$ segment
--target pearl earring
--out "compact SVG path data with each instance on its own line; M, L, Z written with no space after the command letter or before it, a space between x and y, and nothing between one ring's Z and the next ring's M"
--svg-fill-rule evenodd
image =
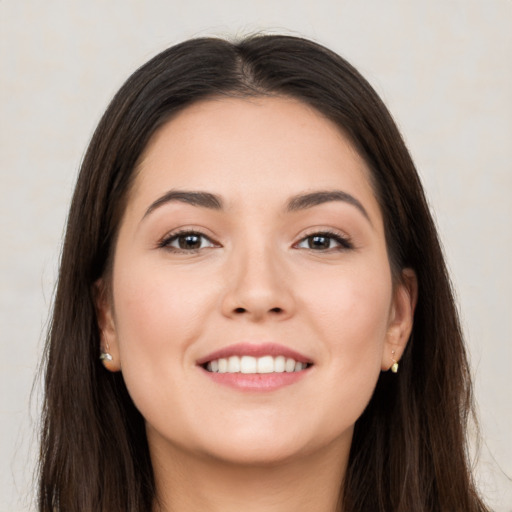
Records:
M101 352L99 357L100 361L105 362L111 362L113 359L112 355L109 352L110 348L108 343L106 343L106 352Z

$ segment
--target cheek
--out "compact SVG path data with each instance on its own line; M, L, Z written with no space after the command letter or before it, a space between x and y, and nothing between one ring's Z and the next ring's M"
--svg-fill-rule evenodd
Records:
M205 282L199 283L191 279L187 274L166 269L165 265L120 265L121 270L114 277L115 281L114 298L117 332L121 349L128 354L128 348L138 350L142 348L155 351L163 344L167 347L182 344L193 338L196 330L200 325L199 319L207 304L212 300L210 290L205 286Z
M160 430L172 432L172 436L185 439L189 435L184 427L187 423L186 418L191 405L186 401L190 393L200 396L200 390L194 390L195 382L188 381L190 362L189 350L201 335L201 328L206 324L206 318L215 302L213 286L207 286L205 280L192 279L190 275L169 268L165 265L153 264L143 260L140 264L123 260L114 271L114 295L116 331L124 382L135 405L149 425L160 425Z
M325 361L326 370L321 387L327 390L323 397L326 414L322 421L325 425L330 425L328 435L335 436L351 427L363 413L373 393L381 371L381 364L388 323L391 294L391 279L384 269L383 274L371 272L351 273L350 278L340 279L335 287L332 280L323 287L316 289L325 299L311 302L311 320L324 340L327 353Z
M317 279L314 294L309 294L308 301L309 320L324 341L327 352L327 358L332 369L330 376L336 384L350 391L357 389L363 394L364 389L368 400L381 370L382 357L388 326L392 295L392 284L390 272L387 266L379 265L360 269L351 268L349 272L341 272L334 278Z
M200 335L205 316L213 299L212 291L197 282L191 282L190 277L178 272L171 273L163 266L143 264L138 266L121 261L114 276L114 295L116 332L123 376L134 402L143 410L147 396L163 394L162 383L168 383L171 387L179 381L185 365L190 363L186 358L188 349Z

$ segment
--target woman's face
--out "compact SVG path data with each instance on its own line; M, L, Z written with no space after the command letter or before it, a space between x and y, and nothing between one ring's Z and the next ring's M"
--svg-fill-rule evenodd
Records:
M367 166L337 127L308 106L287 98L211 99L187 108L156 132L143 155L120 228L114 260L110 298L98 302L102 340L115 358L109 369L121 370L131 397L145 419L150 448L245 463L272 462L310 454L323 449L348 452L354 424L369 401L380 373L399 358L410 331L412 314L411 295L405 286L392 286L381 213L370 184Z

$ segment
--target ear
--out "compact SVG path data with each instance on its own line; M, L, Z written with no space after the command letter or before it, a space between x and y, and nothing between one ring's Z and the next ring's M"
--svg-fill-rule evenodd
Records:
M416 273L411 269L407 268L402 270L402 274L399 283L395 286L392 306L391 309L381 365L382 370L389 370L394 363L399 361L405 349L413 327L414 311L416 306L418 294L418 285Z
M95 303L97 321L100 334L100 345L99 349L101 354L110 354L113 360L102 359L103 367L112 372L116 372L121 370L119 351L112 300L107 286L103 278L101 278L95 282L93 291Z

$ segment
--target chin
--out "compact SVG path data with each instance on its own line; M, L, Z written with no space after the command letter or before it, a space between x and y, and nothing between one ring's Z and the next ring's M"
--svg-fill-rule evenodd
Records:
M279 443L274 442L262 443L253 442L250 446L247 443L229 442L224 446L218 446L205 450L211 459L227 464L240 466L269 467L284 464L305 455L307 451L304 446L294 445L286 441Z
M224 430L221 435L214 438L214 434L203 442L201 447L197 446L198 452L207 453L207 457L224 463L244 466L276 466L299 460L305 457L309 457L331 447L335 444L344 444L345 439L350 446L352 435L352 427L345 430L342 435L335 435L339 432L329 431L310 431L305 424L301 424L301 428L294 430L288 426L272 427L259 425L257 428L243 427L233 430Z

